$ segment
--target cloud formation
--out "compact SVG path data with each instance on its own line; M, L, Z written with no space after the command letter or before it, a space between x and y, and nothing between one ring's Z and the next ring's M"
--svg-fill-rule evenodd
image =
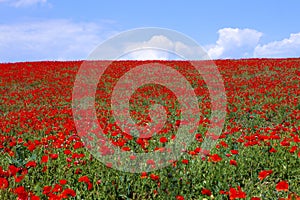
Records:
M12 5L14 5L16 7L22 7L34 5L39 4L43 4L47 3L47 0L18 0L12 3Z
M218 30L219 37L215 45L210 45L206 47L209 56L214 59L217 58L230 58L251 57L253 54L253 52L263 34L261 32L251 29L226 28L225 28Z
M275 41L265 44L261 44L260 40L263 35L263 33L253 29L223 28L218 31L219 37L215 44L206 46L206 49L209 55L212 59L237 58L257 57L260 58L277 58L296 57L300 57L300 32L298 33L290 34L290 36L279 41Z
M0 3L6 3L11 6L18 8L20 7L24 7L36 5L43 5L47 4L47 0L0 0Z
M258 45L255 49L254 53L254 57L300 57L300 33L295 33L297 34L290 34L290 37L284 39L280 41L276 41L263 45Z
M117 59L126 60L168 60L172 59L170 57L171 55L167 52L159 50L147 49L140 49L142 50L138 50L130 52L129 53L124 55Z
M45 20L25 23L11 24L0 24L0 62L32 61L37 60L79 60L86 59L89 54L102 42L110 36L117 33L111 26L111 22L97 23L79 22L75 22L68 20ZM259 43L263 33L253 29L223 28L218 31L219 37L215 44L205 46L208 55L213 59L235 58L258 57L300 57L300 33L291 34L288 38L264 44ZM152 59L153 60L168 60L183 59L170 52L175 52L187 59L194 58L201 59L205 59L202 48L188 46L179 41L172 40L163 35L155 35L145 41L139 42L128 43L124 50L127 54L119 58L121 59L142 60ZM125 51L129 49L137 49L131 52ZM45 0L35 0L35 2L40 1L47 1ZM147 47L157 47L153 49ZM166 48L171 51L165 51Z
M161 50L164 49L173 49L173 46L177 44L174 43L166 37L162 35L156 35L152 37L147 41L139 42L132 42L127 45L123 51L128 53L121 57L121 59L126 60L168 60L170 56L168 52ZM151 47L156 47L156 49L150 48ZM133 51L131 50L134 49Z
M0 25L0 62L35 60L71 60L84 59L96 46L113 32L95 23L77 23L67 20L49 20L45 21L42 21L26 23L5 25Z
M141 42L129 43L126 50L131 49L137 49L126 56L125 55L125 59L148 60L146 59L157 60L165 60L200 59L209 59L204 53L205 53L203 48L196 46L191 46L184 43L184 41L175 41L170 39L163 35L154 35L148 40Z

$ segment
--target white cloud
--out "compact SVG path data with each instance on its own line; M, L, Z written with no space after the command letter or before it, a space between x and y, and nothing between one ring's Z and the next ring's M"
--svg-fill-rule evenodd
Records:
M112 32L98 24L94 23L77 23L67 20L45 20L47 21L42 21L18 24L0 25L0 62L39 60L68 60L85 59L88 55L98 44L109 36Z
M47 2L47 0L18 0L13 2L12 1L12 5L16 7L23 7L39 4L46 4Z
M94 23L77 23L67 20L44 20L46 21L41 21L26 23L0 25L0 62L28 61L39 60L79 60L86 59L91 52L103 41L115 32L106 28L102 27L98 24ZM135 60L168 60L183 59L172 52L179 52L179 55L192 56L201 51L195 47L190 47L178 41L173 41L162 35L155 35L148 40L143 42L135 42L126 44L123 51L128 53L118 59ZM110 24L113 22L104 22ZM164 50L166 49L170 50L169 52ZM120 46L115 47L120 49ZM148 48L150 47L157 47L155 48ZM198 58L200 57L198 53Z
M254 55L256 57L300 57L300 32L295 34L290 34L290 37L279 41L270 42L270 43L263 45L259 45L255 48Z
M131 43L127 44L124 50L124 52L128 52L129 53L125 55L120 59L129 60L168 60L170 56L168 52L162 50L165 49L173 49L174 43L166 37L162 35L155 35L150 38L150 40L142 42ZM153 49L149 47L156 47L156 49ZM130 50L135 49L134 51L130 51Z
M206 47L209 56L214 59L219 58L230 58L251 57L255 48L257 45L262 35L262 33L252 29L225 28L218 30L219 37L215 45L210 45Z
M49 5L51 4L47 3L47 0L0 0L0 3L5 3L9 5L17 8L22 7L26 7L36 5Z
M188 59L203 59L208 57L203 54L204 50L200 47L196 46L189 46L180 41L174 41L170 39L163 35L154 35L147 41L133 43L129 43L126 47L124 51L126 52L132 49L136 49L135 51L129 52L129 54L124 56L122 59L137 60L165 60Z
M78 23L68 20L45 20L25 23L9 24L0 24L0 62L28 61L39 60L79 60L86 59L89 54L101 42L116 32L110 27L115 22L87 23ZM206 46L207 52L212 59L222 58L265 57L300 57L300 33L295 34L291 34L289 38L264 44L259 44L262 33L253 29L223 28L218 31L219 37L215 44ZM118 46L115 48L120 48L129 53L119 59L124 59L145 60L149 59L154 60L170 60L179 59L181 58L165 50L166 49L172 52L176 52L180 55L188 59L194 58L197 59L206 59L202 49L194 46L190 46L182 42L170 39L163 35L155 35L142 42L134 42L128 43L122 48Z
M170 58L170 54L167 52L159 50L147 49L141 49L143 50L138 50L130 52L127 54L126 54L119 58L117 59L124 60L169 60Z

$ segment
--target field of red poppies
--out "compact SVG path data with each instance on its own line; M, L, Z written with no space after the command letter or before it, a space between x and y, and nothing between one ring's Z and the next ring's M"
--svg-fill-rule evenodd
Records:
M187 61L155 61L174 68L184 75L194 88L198 98L201 115L197 132L191 145L182 150L184 155L178 160L170 160L170 166L150 172L130 173L115 170L110 163L102 164L87 150L77 133L72 115L72 92L76 75L82 62L33 62L0 64L0 199L18 199L22 200L51 199L178 199L300 199L300 89L300 59L246 59L244 60L220 60L214 61L224 81L227 98L227 115L221 136L217 140L217 145L203 156L199 156L202 142L208 134L207 130L210 122L210 111L211 105L209 93L204 81ZM149 114L149 105L160 102L166 109L168 118L163 128L155 136L147 138L136 138L122 132L115 122L111 114L110 99L114 86L123 74L139 65L154 61L115 61L105 72L99 81L95 104L99 123L106 137L122 151L137 152L166 151L165 145L176 138L176 131L180 121L180 107L173 93L163 86L146 85L138 89L130 100L130 114L136 123L142 125L150 121ZM102 148L101 154L110 154L110 149ZM148 160L147 165L155 166L152 160ZM135 160L134 156L127 159Z

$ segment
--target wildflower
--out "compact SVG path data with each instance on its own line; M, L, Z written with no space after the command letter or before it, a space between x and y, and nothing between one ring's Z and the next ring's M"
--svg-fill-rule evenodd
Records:
M281 182L277 183L276 188L277 191L288 191L289 186L287 181L279 181Z
M265 179L268 175L272 174L274 172L271 170L264 170L260 172L258 178L261 180Z
M72 189L66 188L68 189L65 189L62 193L62 197L64 198L68 198L68 196L76 197L74 196L76 196L76 192Z
M183 159L182 162L184 164L188 164L190 162L186 159Z
M214 154L210 156L211 160L214 162L218 162L222 160L222 159L218 154Z
M142 171L141 176L142 179L147 177L147 172L143 172Z
M159 176L154 174L150 174L150 178L155 181L159 180Z
M27 162L26 166L27 168L34 167L32 168L36 167L37 163L34 161L29 161L30 162Z
M237 161L232 159L231 161L230 159L230 165L238 166L237 165Z
M178 195L177 197L176 195L176 200L184 200L184 197L180 195Z
M246 198L246 193L241 190L240 186L239 185L237 189L233 188L230 188L229 193L229 198L233 200L239 198Z
M63 179L59 181L61 185L63 185L67 184L67 180Z
M211 196L212 194L210 190L205 188L203 188L201 192L203 195Z
M42 156L41 161L41 163L47 163L49 158L47 155L43 155L45 156Z
M234 156L235 155L239 153L238 150L231 150L231 152Z
M9 183L6 178L1 178L0 176L0 189L4 189L8 188L9 184Z
M164 143L168 142L168 139L165 137L161 137L160 140L161 143Z

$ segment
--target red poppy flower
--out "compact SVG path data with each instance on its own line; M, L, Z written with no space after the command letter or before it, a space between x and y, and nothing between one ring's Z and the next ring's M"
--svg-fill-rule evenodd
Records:
M264 170L260 172L259 173L258 179L259 178L261 180L265 179L268 175L272 174L274 172L271 170Z
M176 137L176 135L174 134L173 135L172 133L171 138L173 141Z
M93 188L93 184L92 184L87 176L83 176L79 178L78 181L79 182L83 182L87 184L88 186L88 190L91 190Z
M88 184L88 190L91 190L93 188L93 184L90 182L86 183Z
M89 178L87 176L83 176L79 178L78 181L79 182L83 182L87 183L90 182Z
M280 145L286 147L290 146L290 142L286 139L284 139L281 143L280 141Z
M82 169L78 168L77 170L76 168L75 174L81 174L82 173Z
M210 190L205 188L203 188L201 192L203 195L211 196L212 194Z
M66 149L65 151L64 149L64 154L67 155L73 154L72 153L72 151L68 149Z
M237 161L232 159L231 161L230 159L230 165L238 166L237 165Z
M291 153L293 153L299 148L297 146L295 146L291 147L292 148L288 151Z
M42 172L46 172L47 170L47 166L44 166L42 170Z
M233 188L230 188L229 193L229 198L233 200L239 198L246 198L246 193L242 191L240 187L239 188L239 185L237 189Z
M225 194L226 195L230 194L229 193L229 192L222 190L221 189L219 193L223 195Z
M59 181L61 185L63 185L67 184L67 180L63 179Z
M218 154L214 154L210 156L211 160L214 162L218 162L222 160L222 159Z
M135 160L136 158L136 156L135 155L131 155L129 156L130 160Z
M58 154L50 154L50 158L54 160L56 160L58 158Z
M28 194L23 186L20 186L14 189L14 193L17 194L19 199L27 199L28 198Z
M198 140L202 139L202 134L197 133L195 136L196 138L196 140Z
M238 150L231 150L231 152L234 156L235 155L239 153Z
M141 176L142 179L147 177L147 172L143 172L142 171Z
M36 149L36 145L33 143L32 143L27 146L28 150L32 152Z
M40 200L40 197L39 197L35 195L31 194L30 196L30 200Z
M9 183L6 178L1 178L0 176L0 189L4 189L8 188L9 184Z
M82 142L76 142L73 146L74 149L76 149L80 148L84 146Z
M41 163L47 163L49 158L47 155L43 155L45 156L42 156L41 161Z
M224 141L221 141L220 144L222 146L225 148L228 148L228 144Z
M20 182L24 179L25 175L20 175L22 176L14 176L15 182L18 183Z
M289 197L285 200L300 200L300 196L298 196L298 195L294 193L291 193L287 196Z
M43 190L43 194L47 195L48 194L51 192L52 188L51 186L44 186Z
M54 193L61 192L62 190L62 186L58 184L55 184L52 191Z
M146 163L149 165L154 165L155 164L154 160L150 159L149 160L148 159Z
M180 195L178 195L177 197L176 195L176 200L184 200L184 197Z
M188 164L190 162L186 159L183 159L182 162L184 164Z
M18 168L13 165L10 165L8 168L8 173L11 177L12 176L16 175L19 170Z
M34 167L32 168L36 167L37 163L34 161L29 161L28 163L27 161L26 167L29 167L27 168L32 167Z
M278 151L274 148L272 148L268 151L271 153L276 153Z
M289 185L287 181L279 181L281 182L277 183L276 188L277 191L288 191Z
M132 149L130 148L131 147L126 146L122 147L122 150L125 151L130 151Z
M68 188L64 190L61 195L62 195L63 198L68 198L68 196L76 197L74 196L76 196L76 192L72 189L70 189Z
M111 162L107 162L106 165L107 166L105 167L112 168L113 164Z
M161 143L164 143L168 142L168 139L165 137L161 137L160 140Z
M154 174L150 174L150 178L155 181L159 180L159 176Z
M8 177L8 172L4 170L3 169L0 165L0 177Z

